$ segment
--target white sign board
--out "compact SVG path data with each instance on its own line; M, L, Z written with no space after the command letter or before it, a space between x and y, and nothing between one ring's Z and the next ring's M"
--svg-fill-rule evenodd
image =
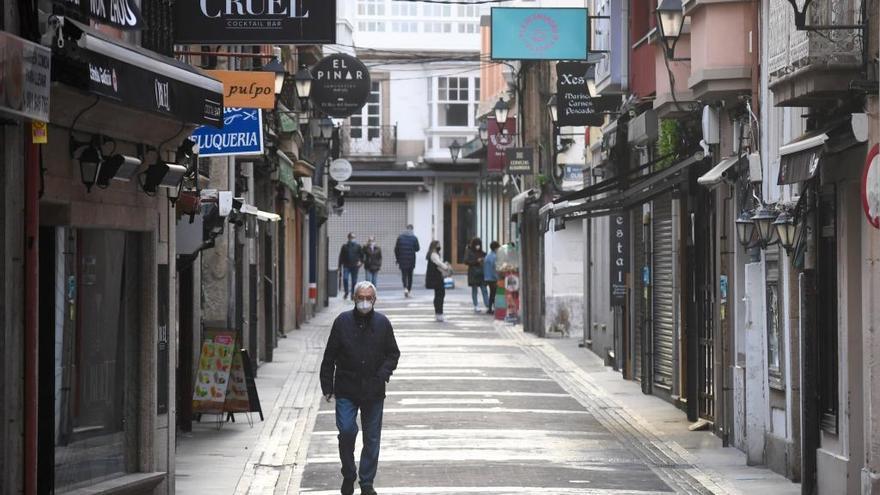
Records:
M345 182L352 176L352 166L350 162L344 159L335 159L330 164L330 175L332 179L338 182Z
M48 123L49 117L51 58L51 51L44 47L17 37L0 30L0 112Z

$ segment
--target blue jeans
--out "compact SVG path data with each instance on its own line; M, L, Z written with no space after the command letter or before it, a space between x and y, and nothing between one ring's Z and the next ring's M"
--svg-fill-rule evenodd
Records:
M378 270L376 271L365 270L365 280L371 283L375 286L377 286L378 282Z
M482 294L482 297L484 304L487 308L490 307L490 303L487 289L486 285L480 285L479 288ZM472 294L472 299L474 307L478 306L478 301L477 294L478 286L471 286Z
M357 479L359 474L361 486L372 486L376 475L378 462L384 401L380 400L360 403L359 404L349 399L337 397L335 402L336 422L339 433L338 437L339 451L342 467L341 471L344 479L351 480ZM360 459L359 472L355 464L354 451L356 438L358 433L357 418L358 409L361 414L361 424L363 428L363 446Z
M351 286L352 292L357 284L358 279L359 267L350 268L346 267L343 267L343 283L344 291L346 295L350 294L349 288ZM351 285L349 287L349 278Z

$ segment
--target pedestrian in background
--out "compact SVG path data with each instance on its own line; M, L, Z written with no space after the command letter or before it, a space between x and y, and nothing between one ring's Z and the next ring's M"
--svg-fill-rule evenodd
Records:
M348 299L349 295L349 287L353 289L357 283L359 270L363 262L363 248L356 241L356 237L353 232L349 232L347 237L348 241L341 246L338 261L338 266L342 273L344 292L344 299Z
M471 240L466 250L465 255L464 262L468 267L468 284L471 288L472 294L472 299L475 314L481 312L479 307L477 294L478 290L481 292L484 305L487 309L490 307L486 285L484 279L484 262L486 254L482 249L481 239L477 237Z
M486 256L483 267L484 273L484 281L488 287L489 297L489 305L486 312L490 314L494 313L495 300L498 282L498 275L496 270L497 252L500 245L497 241L492 241L490 244L490 251Z
M440 246L439 241L431 241L426 258L428 261L428 265L426 273L426 287L434 290L434 302L435 317L436 321L441 322L445 321L443 310L445 295L444 277L452 275L452 269L450 265L442 260L440 253Z
M373 484L377 472L386 384L397 366L400 354L390 321L382 314L374 310L377 295L375 285L365 281L358 284L354 289L355 308L339 315L333 323L320 367L320 381L324 397L328 403L335 398L335 412L338 435L338 445L343 477L341 491L342 495L354 495L354 482L360 477L361 495L376 495ZM363 446L361 451L359 467L355 465L354 450L358 432L357 417L359 411L361 416Z
M375 238L370 236L363 252L364 262L364 267L366 271L365 278L366 280L376 286L378 285L378 273L381 268L382 262L382 254L381 249L375 242Z
M398 236L394 251L396 263L401 271L405 298L409 297L412 289L413 272L415 267L416 259L416 253L421 250L418 239L413 232L413 225L406 225L406 230Z

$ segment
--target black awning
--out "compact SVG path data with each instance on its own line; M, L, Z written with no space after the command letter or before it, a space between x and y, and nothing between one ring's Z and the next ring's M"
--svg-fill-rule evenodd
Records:
M644 171L654 166L659 162L667 159L672 155L667 155L655 159L634 169L627 171L623 178L616 176L578 190L567 193L554 200L554 203L559 203L567 201L571 201L593 197L613 190L617 188L626 187L634 181L642 180L647 176L641 175Z
M626 189L605 197L573 205L556 208L552 211L552 217L578 218L604 216L612 212L645 202L665 193L671 188L687 179L687 170L690 166L702 161L704 157L703 152L698 152L691 156L666 168L641 177L634 181L631 186Z
M69 18L65 18L63 30L64 41L62 49L55 42L53 79L135 109L161 114L186 123L222 127L223 105L223 88L222 83L179 61L108 36Z
M861 143L855 137L851 123L851 117L845 117L821 129L808 132L789 143L779 148L780 158L780 166L777 184L782 185L803 182L816 177L820 167L828 160L827 156L840 153Z

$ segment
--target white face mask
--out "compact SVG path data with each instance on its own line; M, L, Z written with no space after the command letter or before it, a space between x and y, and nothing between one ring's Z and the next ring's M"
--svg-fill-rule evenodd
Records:
M370 312L373 308L374 303L371 301L357 301L356 306L357 310L362 314L366 314Z

